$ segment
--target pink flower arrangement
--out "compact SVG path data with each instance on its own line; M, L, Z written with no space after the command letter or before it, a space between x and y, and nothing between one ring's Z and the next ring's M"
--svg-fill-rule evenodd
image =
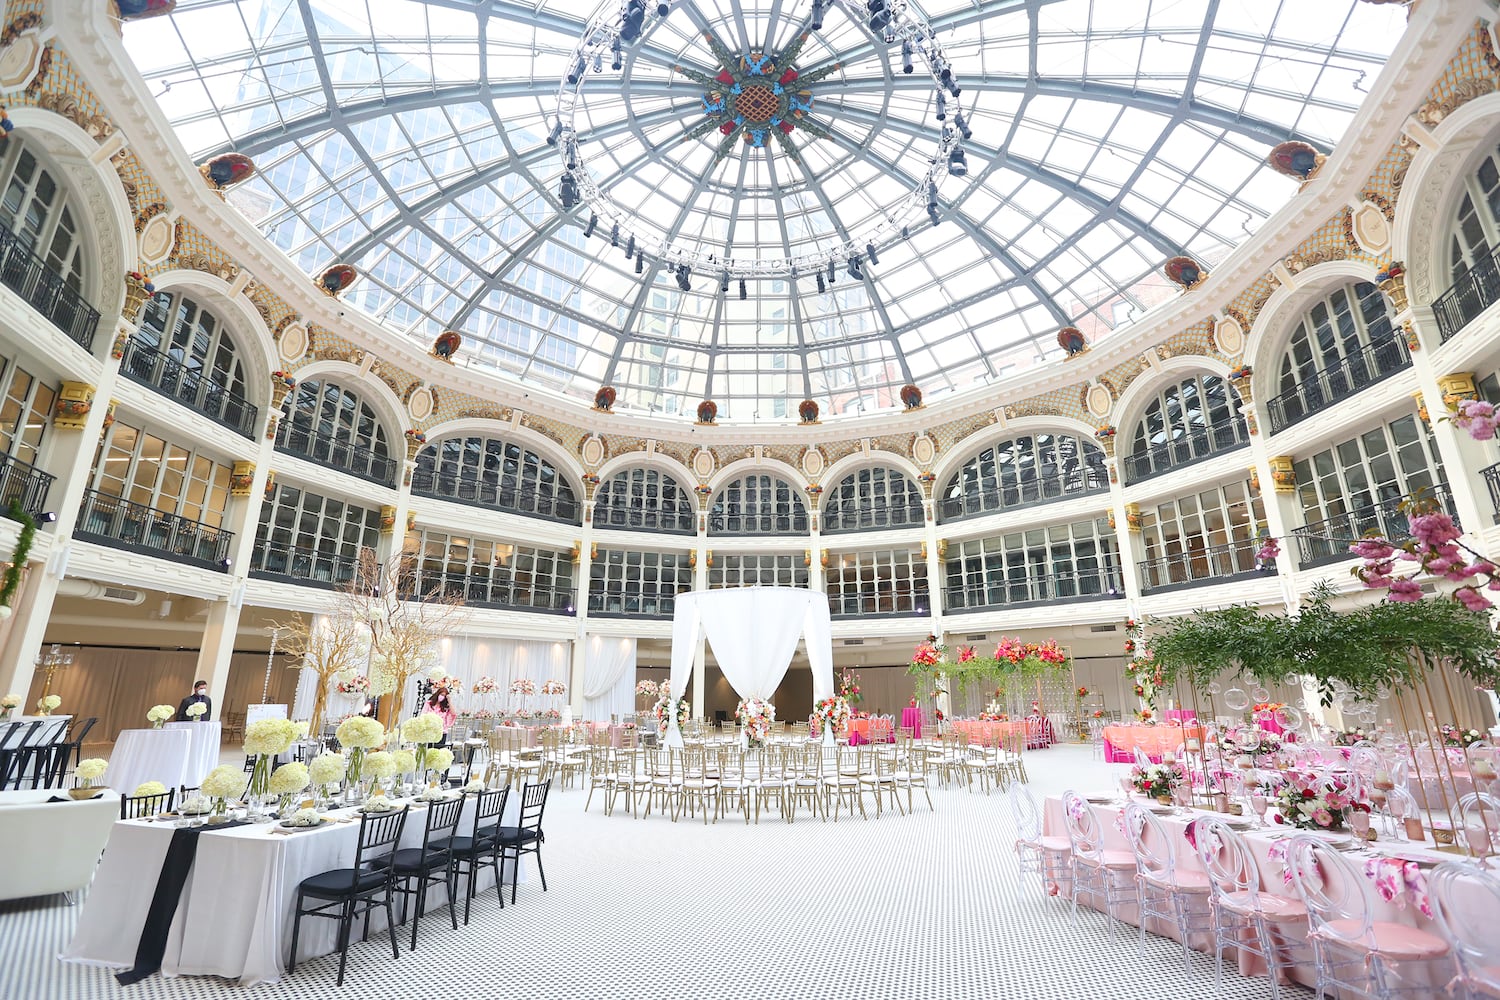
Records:
M480 678L473 686L472 693L482 695L492 694L498 689L495 681L492 677L485 675Z
M649 679L643 679L637 683L635 691L638 696L652 696L656 695L658 691L658 687L656 683Z
M1456 413L1450 418L1455 425L1468 432L1473 439L1479 441L1493 440L1500 425L1500 417L1494 404L1484 400L1472 399L1459 400Z
M1276 799L1278 812L1274 818L1276 823L1294 826L1305 829L1329 829L1342 826L1347 812L1353 808L1369 809L1367 805L1357 803L1346 782L1338 776L1321 776L1309 772L1287 771Z
M923 643L916 647L912 663L924 666L934 666L941 662L942 656L940 649L933 643Z
M535 693L535 689L534 682L529 679L521 678L512 682L510 686L510 693L514 695L522 695L529 696Z
M976 658L976 653L973 646L964 646L959 649L958 656L958 662L963 663L970 662Z
M544 695L561 695L565 693L565 687L560 681L552 680L548 680L543 682L540 688L540 693Z

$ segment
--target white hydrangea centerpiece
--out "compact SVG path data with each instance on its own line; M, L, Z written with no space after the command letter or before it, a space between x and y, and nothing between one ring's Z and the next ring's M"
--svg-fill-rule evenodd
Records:
M80 761L75 770L75 775L81 788L91 788L98 779L102 778L107 768L107 762L100 758L91 758Z
M192 721L196 721L208 711L207 705L201 702L196 702L186 708L186 713Z

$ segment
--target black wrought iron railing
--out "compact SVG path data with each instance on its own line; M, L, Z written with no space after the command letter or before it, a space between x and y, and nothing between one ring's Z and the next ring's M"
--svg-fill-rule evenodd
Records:
M822 534L839 534L919 526L925 523L925 513L923 503L915 501L892 505L884 504L857 504L832 501L824 510Z
M1312 378L1299 382L1296 386L1269 399L1266 404L1272 433L1276 433L1305 419L1328 406L1381 381L1411 365L1410 350L1403 339L1394 337L1367 345L1357 352L1346 357L1336 366L1319 372Z
M912 617L923 616L929 613L930 605L928 584L924 581L919 584L904 586L864 593L829 593L828 600L831 617L836 620L845 620L874 617Z
M1127 482L1138 482L1246 445L1249 439L1247 430L1242 421L1236 420L1228 424L1205 428L1144 450L1132 452L1124 457Z
M511 485L484 482L470 477L438 473L431 469L418 468L412 473L412 494L438 499L451 500L481 507L574 524L581 523L581 508L574 500L550 495L534 488L524 489Z
M77 538L224 572L228 571L233 532L91 489L85 491L74 533Z
M657 619L672 619L675 607L675 593L644 593L638 594L606 593L599 591L591 591L588 599L589 614L607 617L639 617Z
M258 408L252 403L208 377L200 370L193 368L132 338L127 344L121 363L121 373L132 380L148 386L246 437L253 437Z
M959 520L1024 506L1028 506L1109 491L1108 472L1102 468L1088 467L1048 476L1000 483L995 487L966 491L962 496L944 498L940 503L939 520L945 522Z
M1411 538L1408 514L1398 509L1405 498L1400 496L1365 505L1346 513L1335 515L1292 530L1292 537L1296 546L1299 567L1306 569L1355 557L1350 551L1350 546L1361 537L1373 532L1397 544ZM1457 522L1457 514L1447 484L1441 483L1424 492L1424 496L1439 503Z
M257 539L251 559L250 574L255 577L279 579L323 587L337 587L349 583L356 575L359 565L359 556Z
M1445 343L1500 298L1500 244L1488 256L1477 262L1433 302L1432 306L1439 329L1441 341Z
M1500 524L1500 462L1480 470L1488 491L1494 516L1495 523Z
M674 510L649 509L643 506L637 507L612 504L595 506L593 522L595 528L649 531L673 534L695 534L694 515Z
M36 518L43 514L50 489L56 477L10 456L0 455L0 510L9 509L12 501L19 501L22 510Z
M1063 572L1025 571L982 582L948 586L945 590L945 613L969 613L1016 605L1120 598L1124 596L1122 582L1117 568L1107 567Z
M476 572L465 574L415 569L412 575L405 580L402 588L404 598L421 600L457 599L470 606L564 614L574 613L575 591L570 587L554 587L514 581L505 574Z
M1191 548L1138 563L1143 594L1178 587L1201 585L1260 571L1274 572L1274 561L1259 562L1256 557L1262 543L1252 538L1218 545Z
M59 330L86 350L92 350L99 325L100 312L92 306L41 258L9 228L0 226L0 282L16 293Z
M398 463L396 459L375 453L369 449L296 423L292 420L283 420L278 427L275 443L277 449L306 458L316 463L344 471L363 479L386 486L395 485Z
M711 511L708 516L708 535L803 535L809 531L809 517L805 509L797 512L786 510L773 513L752 513L742 512L728 513Z

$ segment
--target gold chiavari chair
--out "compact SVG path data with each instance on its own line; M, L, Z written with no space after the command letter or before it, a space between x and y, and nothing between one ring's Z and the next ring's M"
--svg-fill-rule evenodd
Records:
M894 776L897 788L906 790L907 800L907 813L913 812L913 790L919 787L923 792L930 810L933 808L929 790L929 758L923 747L914 741L909 732L899 737L897 745L897 764Z
M787 787L787 821L793 821L798 803L806 803L815 818L821 809L826 823L828 813L827 790L823 778L823 757L821 747L803 742L793 745L789 752L788 762L790 767L786 775Z
M718 756L716 751L710 751L703 747L685 747L682 752L682 778L680 789L681 810L696 816L698 808L702 810L704 825L708 824L710 817L710 800L713 806L713 819L717 820L718 808L719 784L710 761Z
M859 760L860 747L824 747L823 776L827 794L833 798L833 816L836 823L842 805L847 800L851 815L857 806L862 817L867 819L859 778L860 772Z
M660 803L661 810L669 813L675 823L680 800L682 769L681 750L667 747L658 747L648 752L646 763L649 782L645 816L649 817L652 808Z
M873 794L877 808L877 819L883 815L883 799L888 796L899 812L904 815L905 812L900 803L896 778L897 766L897 753L894 748L889 748L885 745L877 744L868 753L861 755L870 767L868 771L862 769L859 775L861 795L866 789Z

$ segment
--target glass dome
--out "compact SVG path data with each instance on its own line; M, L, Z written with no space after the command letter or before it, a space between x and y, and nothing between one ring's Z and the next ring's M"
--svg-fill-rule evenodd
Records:
M1338 141L1405 24L1399 7L1344 0L1223 5L1215 0L932 0L904 5L935 32L961 91L945 110L964 114L966 174L942 171L936 85L923 66L906 75L900 44L871 29L862 3L821 0L677 0L663 17L651 1L616 70L610 54L575 65L581 43L623 7L608 2L583 19L579 3L448 0L181 0L172 16L128 25L127 47L196 162L231 150L252 156L260 172L228 196L310 275L343 261L364 274L344 298L392 330L426 344L447 328L464 334L458 361L588 399L602 383L617 387L620 408L685 416L710 397L726 422L795 421L800 400L816 400L825 417L899 407L899 387L915 382L932 401L1059 356L1057 330L1071 324L1097 342L1177 293L1159 271L1167 257L1185 253L1212 267L1295 193L1295 183L1264 164L1271 146L1295 138L1326 152ZM764 94L746 95L740 112L766 133L756 142L722 134L706 79L769 55L779 75L794 67L809 105L790 131L767 125L792 113ZM570 144L547 142L562 110L571 115L585 197L565 212L561 190ZM855 268L788 270L754 263L837 258L869 241L878 253ZM617 241L607 213L587 236L591 213L611 205L626 218ZM701 262L711 257L744 265L728 283ZM937 225L924 212L928 176L936 177ZM673 254L697 262L683 290Z

